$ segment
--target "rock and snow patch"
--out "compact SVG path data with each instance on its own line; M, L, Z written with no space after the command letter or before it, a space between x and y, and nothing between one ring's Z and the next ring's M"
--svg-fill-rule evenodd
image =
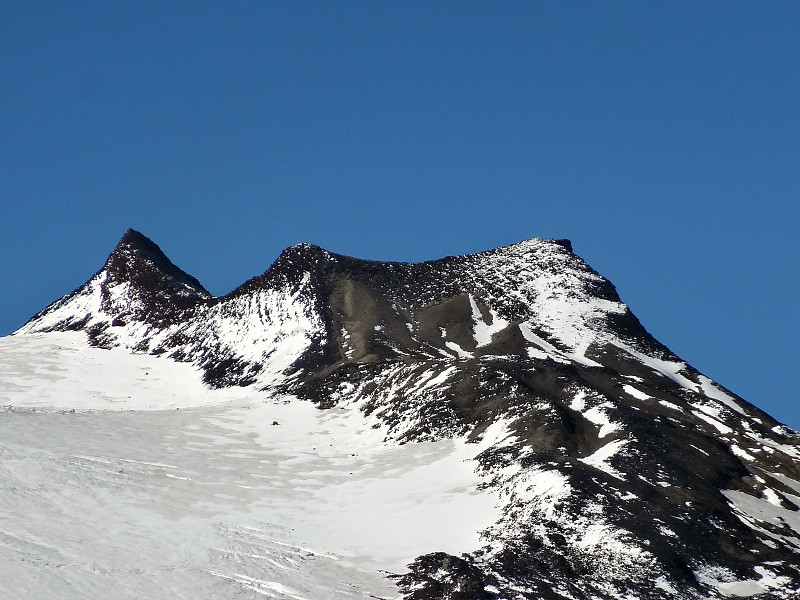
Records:
M633 397L643 401L652 400L651 396L643 392L631 385L625 384L622 389L628 394Z
M722 403L741 415L747 416L745 412L739 404L728 394L721 389L710 379L703 375L698 375L698 379L700 383L700 389L704 395Z
M734 455L747 460L751 461L755 460L755 457L735 444L731 444L730 448Z
M289 368L311 344L314 339L324 328L321 318L316 311L299 297L308 280L307 275L298 288L291 293L289 289L262 290L253 295L236 298L215 306L209 310L206 319L197 323L194 330L186 331L189 339L207 339L209 343L232 349L240 359L263 366L257 377L258 384L265 386L282 382Z
M588 457L578 459L584 463L608 474L620 480L625 480L625 476L613 467L610 463L611 459L624 449L630 440L624 439L616 439L605 444Z
M722 492L731 504L734 514L746 525L758 531L764 536L796 548L800 550L800 512L784 508L773 490L765 488L764 498L759 498L738 490L723 490ZM800 504L800 497L786 493L787 498L796 504Z
M728 570L720 567L702 566L694 571L696 577L699 582L710 587L724 597L749 597L772 593L777 598L790 598L781 589L791 582L789 578L775 574L774 571L764 566L755 566L754 571L760 576L756 579L738 579Z
M692 414L713 426L720 434L724 435L728 435L733 433L733 429L724 424L720 421L711 416L703 411L695 410L697 411L692 411Z
M587 409L587 399L589 396L585 390L579 390L574 395L569 406L570 409L580 413L585 418L594 424L600 426L597 434L599 438L603 438L621 429L622 425L611 420L609 413L614 409L614 405L602 397L598 398L592 398L597 404Z
M482 314L472 294L470 294L469 298L472 311L473 327L474 336L478 348L485 346L491 343L493 336L509 326L509 322L503 319L493 310L489 309L491 319L491 323L486 323Z
M603 438L617 431L621 428L621 424L611 421L608 415L608 410L614 407L609 403L604 403L588 410L583 413L584 417L593 423L600 426L598 433L598 438Z
M84 288L71 295L69 295L58 301L20 328L16 333L21 334L27 334L36 331L46 331L56 327L61 323L65 321L73 322L85 318L90 325L101 314L102 296L102 286L107 278L107 273L104 271L91 278Z

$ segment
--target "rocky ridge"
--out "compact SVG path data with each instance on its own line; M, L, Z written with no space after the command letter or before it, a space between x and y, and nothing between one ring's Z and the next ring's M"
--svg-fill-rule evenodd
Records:
M485 484L499 489L504 499L502 518L483 533L485 548L473 554L456 557L435 551L419 557L397 581L408 598L720 598L734 595L764 598L795 598L800 588L800 435L695 370L654 339L621 301L613 285L573 253L569 241L535 239L485 252L417 264L372 262L334 254L308 243L290 247L268 270L223 297L212 297L196 279L179 269L144 235L129 229L103 267L87 283L39 313L15 334L82 329L92 345L163 355L200 366L209 387L254 386L268 394L280 391L316 403L320 409L353 404L385 432L386 443L405 443L459 436L475 442L489 435L500 440L478 457Z

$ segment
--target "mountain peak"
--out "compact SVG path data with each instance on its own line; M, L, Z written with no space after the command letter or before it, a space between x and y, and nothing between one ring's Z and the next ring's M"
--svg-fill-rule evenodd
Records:
M31 318L18 332L85 330L89 332L91 340L101 345L110 343L112 337L105 331L112 325L117 326L132 321L163 324L174 321L185 310L212 298L211 294L195 278L174 265L157 244L135 229L128 229L109 256L104 265L89 281Z
M156 243L146 236L133 229L128 229L122 237L106 262L104 268L108 275L109 279L121 283L126 281L150 288L157 283L162 285L170 281L177 290L183 288L184 292L208 296L212 295L201 285L198 280L176 266L166 255Z
M128 228L120 240L118 245L126 244L144 246L150 246L155 247L159 252L160 249L152 240L137 230L132 228Z
M121 255L134 253L142 256L150 257L159 261L171 262L157 244L148 237L135 229L129 228L122 236L112 252L109 258Z
M459 557L437 551L419 556L399 583L408 599L491 598L695 600L726 597L741 590L767 600L796 598L800 583L800 466L800 436L701 374L654 339L620 299L613 285L572 252L570 241L535 238L492 250L420 263L381 262L350 258L304 242L285 249L267 271L224 297L211 298L197 281L174 265L155 243L134 229L126 232L102 269L80 289L40 313L20 331L84 330L94 345L127 348L196 364L209 387L252 386L267 398L298 398L324 408L355 408L389 445L456 438L485 445L475 459L485 483L502 497L500 519L480 532L486 546Z

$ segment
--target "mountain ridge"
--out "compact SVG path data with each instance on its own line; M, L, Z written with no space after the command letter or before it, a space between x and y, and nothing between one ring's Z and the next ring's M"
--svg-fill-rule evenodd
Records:
M571 242L536 238L488 251L418 263L368 261L331 253L310 243L288 247L268 269L224 296L211 297L197 280L175 267L152 241L130 229L102 269L83 286L38 314L14 335L61 330L85 330L90 344L164 356L199 366L209 387L252 386L267 395L279 393L315 403L321 410L352 405L384 433L386 444L416 443L454 437L475 441L502 425L507 436L477 457L477 468L506 501L499 521L484 532L485 549L462 557L433 552L420 557L398 581L408 598L574 598L723 598L731 591L756 590L759 598L792 598L800 587L800 435L698 372L653 338L620 298L614 286L573 253Z

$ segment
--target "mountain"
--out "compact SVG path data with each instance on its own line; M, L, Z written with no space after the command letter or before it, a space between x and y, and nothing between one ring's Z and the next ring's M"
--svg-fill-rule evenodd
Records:
M352 407L381 435L383 444L396 447L460 439L480 451L473 462L483 488L498 497L496 519L481 530L480 548L457 554L432 547L393 577L406 599L696 599L740 597L787 599L800 596L800 434L704 376L652 337L618 296L615 287L574 254L570 241L534 239L481 253L416 264L362 260L331 253L308 243L287 248L269 269L223 297L212 297L196 279L176 267L150 239L129 229L102 268L87 283L37 314L11 337L82 330L89 345L163 357L198 368L208 389L247 388L264 397L311 403L323 412Z

